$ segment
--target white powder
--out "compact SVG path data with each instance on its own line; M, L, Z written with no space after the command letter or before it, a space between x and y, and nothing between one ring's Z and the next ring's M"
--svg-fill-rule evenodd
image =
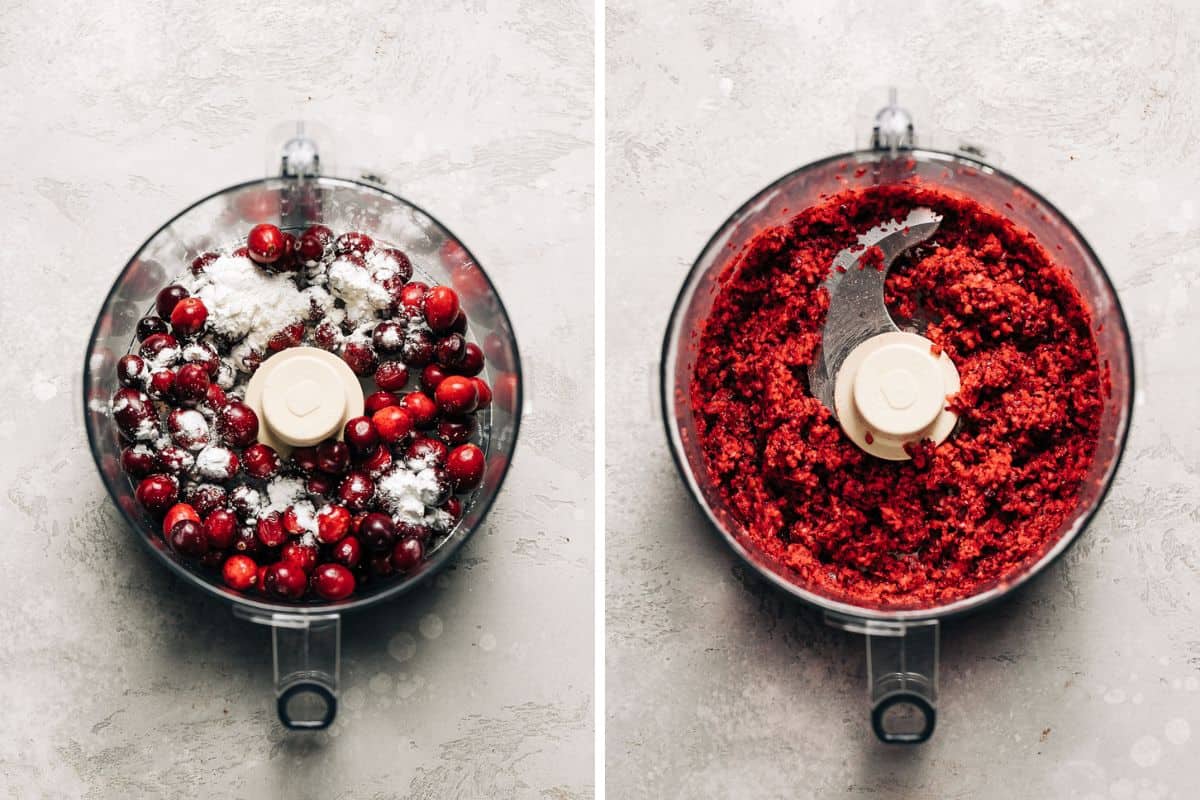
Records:
M262 513L278 512L283 513L291 506L308 497L304 482L298 478L284 477L273 478L266 486L268 501L262 508Z
M187 409L171 415L176 442L190 450L199 450L205 447L209 439L210 432L208 422L201 413L193 409Z
M318 527L315 508L312 502L306 499L297 501L292 505L297 523L303 530L306 537L317 531Z
M377 312L387 308L391 302L391 297L388 291L373 277L372 272L344 259L337 259L329 266L328 281L329 292L345 304L345 314L347 319L356 324L375 319Z
M158 421L156 417L141 419L133 435L133 439L140 442L150 441L160 437L160 433L158 425Z
M423 525L426 515L426 507L438 499L439 489L436 473L430 468L412 471L400 466L396 466L383 476L376 484L376 496L382 505L399 521Z
M247 485L239 485L233 489L230 495L230 500L236 505L244 506L247 511L248 517L252 519L260 513L262 509L262 496L258 490Z
M197 473L203 477L213 480L226 480L232 477L233 454L229 449L218 446L209 446L199 452L196 457L195 468Z
M152 357L145 359L147 370L147 374L171 367L178 361L180 354L180 349L177 347L165 347L160 350Z

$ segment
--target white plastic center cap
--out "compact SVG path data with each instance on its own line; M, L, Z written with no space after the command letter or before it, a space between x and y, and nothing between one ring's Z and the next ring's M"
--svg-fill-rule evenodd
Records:
M289 447L314 445L328 438L339 436L346 421L363 412L363 396L360 382L346 363L337 356L317 348L301 347L284 350L264 361L247 386L246 401L260 416L259 440L279 450Z
M939 443L949 435L957 420L956 415L946 409L947 398L959 390L959 377L952 361L926 338L912 333L893 332L878 335L859 344L844 361L836 378L835 401L839 421L847 434L858 446L873 455L890 460L910 458L904 448L906 444L926 439Z

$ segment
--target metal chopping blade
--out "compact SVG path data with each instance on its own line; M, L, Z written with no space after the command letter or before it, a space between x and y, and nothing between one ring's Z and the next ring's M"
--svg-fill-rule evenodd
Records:
M860 247L841 251L835 258L829 276L823 284L829 293L830 302L822 332L821 345L808 371L810 390L836 417L834 392L837 374L845 360L858 345L876 335L900 331L887 311L884 301L884 284L891 265L902 252L933 237L943 217L922 206L911 211L903 221L889 221L874 227L858 237ZM880 267L861 263L870 247L878 247L884 255Z

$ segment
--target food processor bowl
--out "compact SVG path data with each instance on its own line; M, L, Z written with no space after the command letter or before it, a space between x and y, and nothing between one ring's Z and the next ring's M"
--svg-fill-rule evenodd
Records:
M396 598L445 567L481 524L502 486L516 443L522 408L521 364L512 326L496 288L465 245L440 222L416 205L372 183L319 176L315 142L299 138L306 160L298 166L296 139L284 151L282 176L241 183L208 196L173 216L132 255L103 302L88 344L83 379L85 424L92 454L106 489L137 536L158 562L189 584L231 605L237 616L272 627L277 705L281 723L290 728L326 728L336 715L341 615ZM156 294L202 252L240 241L251 226L266 222L294 232L318 222L339 230L357 230L405 251L413 262L415 280L454 287L470 323L467 338L478 342L488 357L482 377L493 386L494 402L478 414L480 445L487 457L483 481L465 503L460 520L419 566L404 575L371 582L346 601L284 604L229 589L214 571L198 571L179 559L156 532L156 521L135 501L133 484L120 467L121 442L108 404L119 386L114 364L131 347L138 319L152 307Z
M1078 231L1050 202L1016 179L968 155L913 148L911 124L900 126L901 139L875 140L873 148L828 157L787 174L750 199L728 219L706 245L688 275L677 298L664 339L661 364L661 400L666 431L675 463L689 490L729 546L764 578L796 597L823 610L827 623L867 636L868 674L873 726L880 739L890 742L921 742L931 736L936 718L939 620L982 607L1005 596L1040 573L1077 539L1098 509L1115 475L1128 433L1134 396L1132 350L1128 328L1113 286L1093 250ZM1077 506L1037 558L1018 574L949 604L916 609L890 610L849 604L814 591L753 544L710 480L688 394L701 333L720 287L720 278L759 233L785 223L824 197L844 190L900 182L915 182L965 196L1032 233L1046 252L1067 271L1089 309L1101 367L1111 379L1111 393L1105 400L1100 434L1091 470L1080 490Z

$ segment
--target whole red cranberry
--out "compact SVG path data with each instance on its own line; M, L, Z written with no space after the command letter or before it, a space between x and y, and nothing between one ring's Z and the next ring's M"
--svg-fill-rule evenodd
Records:
M367 396L364 401L364 408L365 414L372 416L380 410L390 406L395 406L399 404L399 400L395 395L388 391L377 391Z
M167 401L175 399L176 371L169 369L161 369L153 372L148 383L147 392L153 399Z
M248 447L256 441L259 427L259 421L256 413L245 403L238 401L228 402L217 414L217 428L224 441L232 446L240 448Z
M198 451L204 448L209 442L209 430L208 423L203 414L193 409L176 408L170 413L167 420L167 427L173 441L182 448L193 451Z
M211 382L206 392L204 402L212 411L217 412L224 408L228 401L225 391L218 385Z
M448 369L454 369L464 360L466 352L466 341L460 334L451 333L438 340L435 345L435 358L437 363Z
M421 282L411 282L404 286L400 294L400 308L419 312L423 312L424 301L425 296L429 289L428 285Z
M474 417L448 417L439 421L436 427L437 435L449 445L460 445L468 441L476 431L476 423Z
M358 534L366 548L373 552L384 552L393 546L396 539L396 529L393 521L388 515L377 512L373 512L366 515L362 521Z
M341 564L333 563L326 563L316 569L312 583L315 593L322 598L331 601L337 601L349 597L355 589L355 580L351 571Z
M413 269L411 261L407 254L400 250L395 248L385 248L381 251L390 262L394 270L393 278L401 284L405 283L411 279L413 273Z
M196 363L204 366L210 379L214 379L219 375L221 364L220 357L214 348L206 342L192 342L183 348L182 355L184 363Z
M304 544L298 541L291 541L284 545L281 551L281 560L297 565L306 573L310 573L315 566L319 556L317 547Z
M389 361L379 365L375 374L375 382L379 389L389 392L401 391L408 382L408 370L402 362L396 361Z
M281 546L287 539L287 533L282 524L282 515L278 512L272 511L259 518L257 522L256 529L258 540L264 547L272 548Z
M154 474L148 476L140 481L135 491L136 498L142 506L152 513L159 514L164 513L177 501L179 489L179 483L173 476L162 474Z
M117 373L119 381L123 386L132 387L139 385L147 373L145 361L139 356L132 354L127 354L119 359L117 363Z
M400 351L406 336L406 329L396 322L384 321L376 326L372 334L372 340L375 347L379 352L388 353L394 353Z
M330 475L342 475L350 466L350 450L344 442L333 440L327 440L319 445L317 449L317 466L321 471Z
M124 448L121 455L121 468L133 478L141 478L160 470L162 466L153 450L143 444Z
M422 367L432 362L436 356L435 343L431 333L422 329L416 329L408 332L401 349L401 356L405 363L411 367Z
M449 374L443 367L437 364L429 364L421 371L420 380L420 385L423 391L432 395L441 383Z
M369 236L360 232L347 232L337 237L335 244L335 250L338 254L353 253L363 254L371 250L374 246L374 240Z
M437 406L431 398L421 392L413 392L404 396L400 402L400 406L408 412L417 428L424 428L430 426L436 418L438 411Z
M361 460L360 465L361 469L367 472L373 479L377 479L383 475L393 464L393 459L390 451L386 445L379 445Z
M193 519L183 519L175 524L170 530L167 543L178 553L187 557L201 557L208 551L208 541L202 525Z
M267 480L277 475L282 467L281 459L275 450L266 444L256 443L245 449L242 455L242 461L245 472L254 478L261 480Z
M486 461L483 451L477 446L473 444L463 444L450 452L446 464L446 470L453 483L456 492L465 492L476 488L482 480L486 465Z
M359 416L349 420L344 427L344 440L351 450L358 454L364 454L372 452L379 443L379 433L368 416Z
M121 431L128 437L135 440L140 439L144 440L154 438L158 429L157 413L149 396L133 388L126 387L120 389L114 394L111 406L114 418Z
M227 586L237 591L246 591L257 583L258 566L253 559L248 556L239 554L231 556L225 561L222 570L223 579Z
M170 316L171 325L175 334L182 337L194 335L202 329L208 317L208 310L201 299L193 297L181 299L176 305Z
M169 508L164 516L162 527L163 536L166 538L172 529L178 522L189 519L198 522L200 521L200 516L190 504L186 503L176 503Z
M460 303L457 293L451 288L444 286L435 286L429 290L424 299L424 310L427 323L435 331L446 331L453 325L460 310Z
M345 263L351 264L361 269L368 270L368 265L363 255L356 252L349 252L337 255L336 260Z
M395 569L400 572L408 572L412 570L422 562L424 555L424 548L419 539L414 537L406 537L397 542L392 552L392 562Z
M345 507L337 505L329 505L322 508L317 515L317 539L325 544L333 544L342 539L350 529L352 519L350 513Z
M229 493L229 504L243 522L251 522L259 511L262 500L262 496L259 491L246 484L241 484L232 488Z
M482 379L478 377L471 377L476 387L478 397L477 410L485 409L491 405L493 397L492 392L488 384Z
M441 508L450 516L451 520L456 522L461 518L462 510L462 502L456 497L452 496L445 502Z
M315 447L301 447L293 449L291 456L291 466L304 475L310 475L318 469L317 455L317 451Z
M178 356L174 358L159 357L164 350L173 350L178 351L179 343L175 337L167 333L155 333L143 341L139 349L139 355L148 361L153 361L160 366L170 366L166 362L174 363Z
M204 520L204 529L210 548L217 550L225 550L234 545L238 538L238 523L235 513L225 509L215 509Z
M352 568L356 567L360 563L362 554L362 548L358 538L354 536L346 536L335 544L330 554L334 560L348 567Z
M432 538L432 529L427 525L408 522L401 522L397 524L397 535L398 539L411 538L415 538L424 545Z
M334 240L333 232L327 227L318 223L309 227L299 238L297 242L297 251L300 257L307 263L315 263L321 261L326 255Z
M302 342L305 329L303 325L298 323L293 323L272 335L267 341L267 351L273 353L299 346Z
M435 400L438 408L442 413L460 415L474 411L478 403L478 390L471 378L463 376L452 375L443 380L438 386L435 392Z
M172 313L178 302L185 298L189 297L189 293L187 289L179 285L168 285L158 292L155 303L157 315L164 320L171 318Z
M449 332L456 333L460 335L465 335L468 327L468 322L466 314L461 310L460 310L449 330Z
M146 339L155 334L164 334L168 333L169 329L168 323L163 319L156 316L147 316L139 320L136 327L136 337L139 342L144 342Z
M158 450L158 458L163 472L177 476L181 475L191 469L195 462L195 457L186 449L173 445L168 445Z
M236 453L229 449L218 445L210 445L202 450L196 457L196 472L200 477L219 482L226 482L234 478L240 468L240 462Z
M180 367L175 376L175 391L180 398L187 401L199 402L205 399L212 384L207 369L205 365L200 363L187 363Z
M430 437L420 437L413 440L405 451L405 459L415 467L442 466L448 457L449 449L443 441Z
M430 468L435 480L436 488L432 490L421 489L421 500L428 506L441 506L453 493L453 482L444 468L439 466Z
M457 374L468 376L473 376L477 375L482 371L484 364L484 357L482 349L476 344L472 342L467 342L464 347L464 354L462 359L456 366L454 370Z
M366 510L374 496L375 490L375 484L367 474L359 471L352 471L345 478L338 487L338 496L346 507L353 511L359 511Z
M370 575L379 578L383 578L391 575L395 572L392 562L392 556L391 552L371 554L368 563L368 570Z
M191 484L185 493L187 501L191 504L202 517L206 517L226 503L227 499L227 491L222 487L211 483Z
M317 473L308 477L306 481L306 490L311 494L328 496L333 491L334 485L334 478L322 473Z
M376 412L371 418L378 437L388 444L394 444L398 442L411 432L413 428L413 422L409 412L398 406L389 406Z
M206 268L219 258L219 254L214 252L206 252L196 257L190 264L190 270L193 275L199 275L204 273Z
M337 327L327 322L323 322L314 329L314 342L320 348L332 352L336 350L342 341L342 334L338 331Z
M371 347L361 343L353 342L345 345L342 351L342 358L356 375L363 377L370 376L374 371L377 365L377 358Z
M274 225L264 223L255 226L248 232L246 245L249 257L257 263L265 265L273 264L283 255L286 242L280 229Z
M306 529L304 520L296 505L292 505L287 508L282 517L282 522L285 529L289 534L295 536L304 533Z
M288 600L298 600L302 598L307 588L308 578L305 572L297 566L289 562L282 561L269 566L264 573L264 587L267 593L278 598Z
M286 231L282 233L282 252L280 258L271 266L276 272L296 271L302 266L297 252L298 243L295 236L291 233Z
M250 555L257 555L265 551L257 537L256 527L240 527L237 531L233 546L233 550L238 553L244 553Z

